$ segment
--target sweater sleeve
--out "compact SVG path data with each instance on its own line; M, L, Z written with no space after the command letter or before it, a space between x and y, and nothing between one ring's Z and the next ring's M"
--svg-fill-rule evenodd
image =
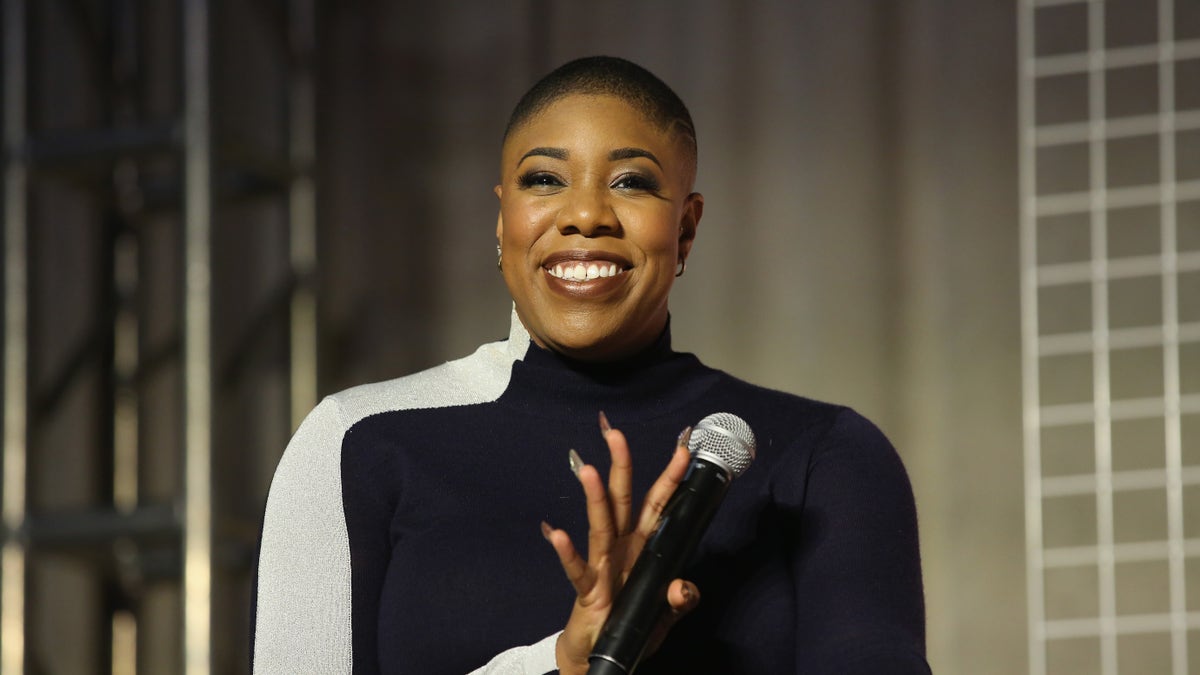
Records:
M798 625L796 672L846 675L882 673L919 675L930 673L924 654L924 607L915 506L908 477L895 450L879 430L852 410L839 412L803 470L807 489L790 493L803 495L803 503L792 505L800 515L790 544Z
M303 422L286 449L275 472L266 504L256 574L252 645L253 672L258 673L349 673L352 668L350 578L350 552L341 496L340 445L344 427L338 406L333 399L325 399Z
M547 637L532 645L510 649L498 655L485 666L470 673L470 675L545 675L558 672L556 663L555 648L560 631Z

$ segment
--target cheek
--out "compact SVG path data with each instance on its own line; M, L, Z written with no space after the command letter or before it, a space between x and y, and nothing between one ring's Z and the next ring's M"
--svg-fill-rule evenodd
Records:
M529 246L546 230L552 222L553 210L549 205L541 204L517 203L502 207L501 211L504 222L504 238L507 243Z
M655 214L650 218L643 218L642 226L638 228L640 246L647 255L656 256L674 256L677 251L679 236L678 218L673 217L672 211L667 213Z

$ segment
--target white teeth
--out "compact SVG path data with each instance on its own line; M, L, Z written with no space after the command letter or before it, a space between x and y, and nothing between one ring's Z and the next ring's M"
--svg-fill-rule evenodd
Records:
M580 261L574 264L567 263L565 267L562 263L557 264L547 270L550 275L556 278L567 280L580 281L591 280L616 276L623 271L617 264L602 264L593 263L585 264Z

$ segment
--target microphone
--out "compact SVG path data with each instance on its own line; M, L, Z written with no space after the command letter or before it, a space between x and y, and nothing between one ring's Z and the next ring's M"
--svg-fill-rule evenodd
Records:
M665 506L655 530L648 539L615 601L613 608L589 657L589 675L631 675L641 660L652 630L668 608L666 597L669 582L678 577L692 556L704 532L720 504L733 478L739 476L754 459L756 444L754 435L746 422L736 415L722 412L709 415L696 425L689 440L689 450L693 458L685 477Z

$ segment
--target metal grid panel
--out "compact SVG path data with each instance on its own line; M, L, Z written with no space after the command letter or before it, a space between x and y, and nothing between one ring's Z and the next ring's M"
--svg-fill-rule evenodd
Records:
M1200 452L1200 166L1200 4L1160 0L1156 4L1123 0L1022 0L1019 11L1022 307L1030 673L1188 673L1190 661L1200 662Z

